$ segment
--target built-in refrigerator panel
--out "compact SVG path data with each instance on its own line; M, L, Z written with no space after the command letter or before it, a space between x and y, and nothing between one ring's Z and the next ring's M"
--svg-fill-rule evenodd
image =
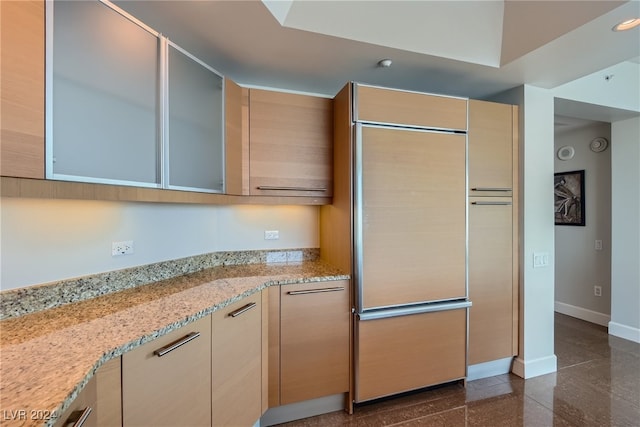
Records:
M358 312L363 313L371 310L463 299L467 298L466 268L467 222L466 134L460 133L357 123L355 129L355 230L356 238L355 251Z

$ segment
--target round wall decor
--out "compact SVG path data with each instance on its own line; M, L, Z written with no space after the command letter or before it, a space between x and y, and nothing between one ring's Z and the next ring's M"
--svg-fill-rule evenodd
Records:
M564 161L569 160L573 158L575 154L575 149L571 146L564 146L559 148L557 152L557 156L559 159Z
M590 149L594 152L599 153L607 149L608 145L608 141L606 138L602 137L596 137L591 141L590 145Z

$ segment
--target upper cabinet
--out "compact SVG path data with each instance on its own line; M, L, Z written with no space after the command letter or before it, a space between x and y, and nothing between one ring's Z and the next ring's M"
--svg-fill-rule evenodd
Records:
M245 117L248 121L244 137L227 140L227 154L235 157L227 157L227 170L238 171L234 180L227 181L227 192L234 194L241 194L275 196L300 196L324 198L332 196L333 130L332 99L313 96L255 89L245 89L238 92L236 101L235 114L242 116L243 107L246 112Z
M0 122L0 175L5 176L44 179L45 154L44 144L45 124L44 110L45 96L44 62L45 52L45 26L44 1L1 1L0 6L0 33L2 46L0 65L0 95L2 116Z
M212 68L156 32L120 10L101 2L54 2L53 7L52 49L47 53L50 60L51 95L47 111L48 140L47 145L47 177L52 179L214 192L223 192L223 93L222 78Z
M376 87L359 84L355 84L354 89L354 120L361 122L402 125L436 129L467 130L467 99L451 97Z
M468 135L469 143L469 182L470 196L511 196L513 191L514 173L517 168L517 164L514 165L514 155L518 153L514 149L514 145L517 140L517 121L518 117L517 106L483 101L469 100L469 131Z

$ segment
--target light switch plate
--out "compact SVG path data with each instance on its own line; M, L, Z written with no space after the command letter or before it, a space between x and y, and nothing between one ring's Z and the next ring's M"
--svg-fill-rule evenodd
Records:
M534 268L538 268L547 267L549 264L549 253L545 252L534 252L533 257L533 266Z

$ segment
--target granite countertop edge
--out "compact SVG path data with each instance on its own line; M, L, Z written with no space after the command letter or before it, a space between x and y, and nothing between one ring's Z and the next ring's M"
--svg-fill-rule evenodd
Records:
M315 261L297 263L293 272L287 272L287 265L283 265L284 272L278 272L278 266L269 266L275 269L274 273L251 275L244 277L240 275L232 275L227 278L224 274L210 281L199 280L201 282L185 291L195 290L199 288L223 286L231 281L236 281L234 286L238 286L238 281L242 282L240 292L220 300L207 301L207 306L186 316L181 316L176 320L170 322L159 328L153 328L152 332L144 334L133 340L128 339L124 343L111 348L106 348L85 375L56 407L51 409L50 418L41 422L27 420L27 424L19 425L37 425L52 426L57 422L60 415L69 408L74 400L103 364L153 340L205 317L216 311L267 288L273 286L318 282L324 282L350 279L349 275L340 273L330 265ZM20 409L39 411L50 408L28 407ZM305 273L305 265L309 265L314 274ZM3 402L3 406L10 409L11 402ZM156 283L147 284L149 293ZM175 294L171 294L164 299L176 298ZM4 341L0 348L9 347ZM89 322L85 322L80 325L85 327ZM5 391L5 383L0 389ZM213 267L212 271L221 269ZM9 426L11 421L5 420ZM243 282L250 282L247 286ZM51 365L57 363L52 360ZM229 267L222 267L223 270Z

